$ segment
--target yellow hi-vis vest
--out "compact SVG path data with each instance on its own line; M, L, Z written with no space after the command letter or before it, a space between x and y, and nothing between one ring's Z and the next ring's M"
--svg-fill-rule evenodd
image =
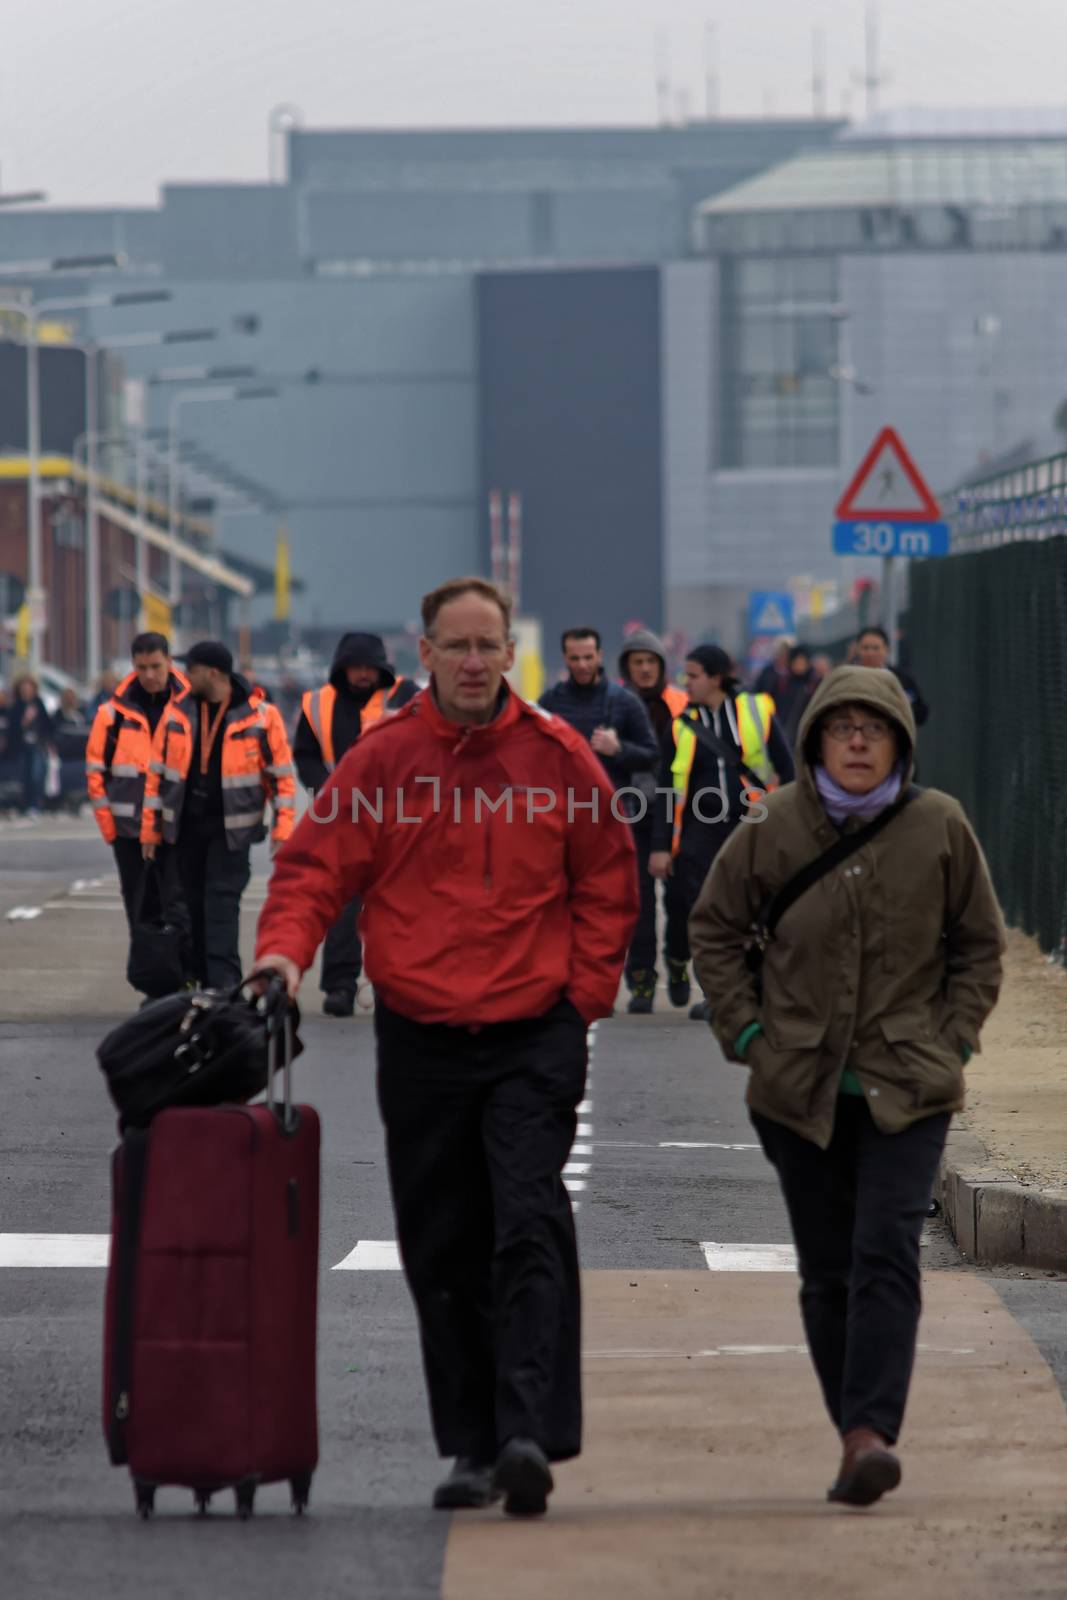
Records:
M733 700L741 744L741 760L761 781L766 789L773 788L772 778L773 772L767 746L775 706L773 698L766 694L740 693ZM672 854L677 854L681 844L682 824L691 773L695 758L697 738L692 725L683 717L678 717L673 724L675 752L671 770L675 799L672 846Z

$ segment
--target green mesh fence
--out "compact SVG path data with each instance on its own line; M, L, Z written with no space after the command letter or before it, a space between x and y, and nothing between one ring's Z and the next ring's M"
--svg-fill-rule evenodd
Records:
M1007 921L1036 936L1046 951L1067 951L1067 538L1025 542L917 565L911 576L911 595L907 628L910 665L932 710L920 741L921 782L953 793L965 807L985 848Z

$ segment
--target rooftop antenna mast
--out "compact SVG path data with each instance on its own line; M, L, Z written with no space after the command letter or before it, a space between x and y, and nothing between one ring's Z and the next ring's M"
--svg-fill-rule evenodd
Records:
M670 122L671 104L671 90L669 56L669 40L667 30L661 27L656 29L655 44L655 84L657 111L657 121L660 126L665 126Z
M705 56L705 115L709 120L718 117L720 113L720 89L718 69L718 41L716 24L709 21L705 26L704 50Z
M888 77L882 72L881 64L879 28L879 11L877 0L868 0L866 8L865 30L866 36L866 62L865 71L860 81L866 92L866 113L868 120L877 114L880 90L888 81Z
M812 102L812 114L815 119L825 119L827 115L826 35L823 27L817 27L813 29L812 42L812 75L811 80Z

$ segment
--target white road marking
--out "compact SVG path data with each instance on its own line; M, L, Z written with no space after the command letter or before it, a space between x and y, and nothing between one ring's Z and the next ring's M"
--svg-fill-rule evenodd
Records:
M788 1355L807 1356L807 1347L803 1344L784 1344L780 1345L732 1345L702 1349L692 1351L652 1349L588 1350L583 1352L583 1360L688 1360L729 1356L748 1357ZM975 1347L944 1347L921 1343L917 1346L919 1354L928 1355L972 1356L978 1353Z
M39 906L17 906L10 909L7 914L7 920L32 920L40 916L44 908Z
M563 1169L565 1176L569 1175L580 1176L588 1175L591 1169L591 1163L578 1163L568 1162Z
M714 1272L797 1272L796 1251L790 1244L744 1244L709 1241L700 1243L708 1268Z
M591 1114L593 1109L593 1103L591 1099L585 1099L577 1106L577 1112L579 1116Z
M587 1155L591 1156L593 1153L593 1144L576 1142L571 1147L571 1155Z
M583 1138L591 1138L593 1134L592 1124L585 1122L578 1122L576 1130L576 1137L580 1139Z
M761 1149L758 1143L684 1142L671 1141L659 1143L659 1149L740 1151L753 1151Z
M563 1181L568 1193L571 1194L584 1191L587 1187L587 1180L571 1178L565 1176Z
M349 1254L334 1266L331 1270L396 1271L402 1269L397 1243L391 1240L385 1241L360 1240Z
M15 1268L99 1268L108 1266L109 1234L28 1234L2 1233L0 1237L0 1267Z

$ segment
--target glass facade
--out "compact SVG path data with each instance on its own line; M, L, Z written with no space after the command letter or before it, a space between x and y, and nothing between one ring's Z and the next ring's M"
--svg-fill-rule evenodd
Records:
M837 377L840 315L837 299L837 263L834 257L727 258L721 262L720 293L721 403L717 467L751 469L837 466L839 455L839 382Z

